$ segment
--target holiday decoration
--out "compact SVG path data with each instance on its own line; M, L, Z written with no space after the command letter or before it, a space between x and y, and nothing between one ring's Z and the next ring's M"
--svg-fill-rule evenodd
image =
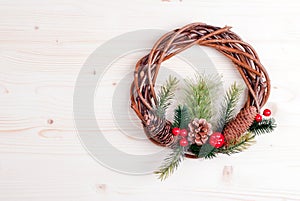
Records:
M271 114L271 110L270 109L266 109L263 111L263 115L267 117L269 117Z
M172 134L175 136L179 135L181 132L180 128L176 127L172 129Z
M188 142L186 138L182 138L179 142L180 146L184 147L188 145Z
M185 129L181 129L180 132L180 136L183 137L187 137L188 133L189 132Z
M256 114L255 119L256 122L261 122L263 118L262 115L258 114Z
M276 126L275 119L271 115L271 110L265 109L261 115L261 109L266 103L270 94L270 79L257 54L251 46L245 42L227 26L222 28L200 23L193 23L165 34L155 44L149 54L143 57L137 62L134 74L134 80L131 86L131 106L144 126L145 133L152 142L162 146L170 147L171 152L161 165L159 169L155 172L162 181L169 176L178 168L181 161L185 158L201 158L210 159L222 154L230 155L244 151L255 142L254 138L258 135L272 132ZM174 112L174 117L172 121L167 119L166 111L172 103L179 83L177 78L170 76L158 91L155 87L156 79L162 62L169 59L193 45L200 45L214 48L231 60L241 76L247 88L247 95L246 100L242 108L238 108L240 98L245 90L241 84L233 83L227 90L225 94L221 94L222 82L221 76L197 74L192 78L187 78L184 87L185 94L184 98L176 108Z
M198 145L200 145L205 144L212 132L211 128L211 124L209 123L204 119L199 119L195 118L192 122L188 124L189 133L188 133L190 141L197 144Z
M236 142L240 137L240 136L244 134L251 125L253 122L253 121L257 114L256 109L254 106L250 106L241 110L234 119L226 124L223 130L223 133L225 137L226 141L227 144L231 144Z
M219 148L223 146L225 142L224 139L225 141L224 135L222 133L216 132L217 133L213 133L210 137L209 142L209 144L212 146L216 148Z

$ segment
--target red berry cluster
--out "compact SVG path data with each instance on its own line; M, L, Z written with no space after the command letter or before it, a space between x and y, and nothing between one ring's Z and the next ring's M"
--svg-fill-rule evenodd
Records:
M263 115L266 117L269 117L271 114L271 110L270 109L266 109L263 111ZM263 118L261 114L257 114L255 118L256 123L257 122L261 122Z
M187 130L185 129L181 129L177 127L176 127L172 129L172 134L175 136L179 136L177 135L181 136L181 138L179 142L180 146L184 147L188 145L188 140L186 138L188 134Z

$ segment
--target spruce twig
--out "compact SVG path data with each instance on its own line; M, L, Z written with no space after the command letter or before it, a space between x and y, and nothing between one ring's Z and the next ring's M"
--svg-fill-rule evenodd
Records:
M220 153L229 155L241 152L245 150L255 143L254 136L255 138L255 134L250 133L252 132L248 132L243 136L241 137L239 141L235 144L230 145L225 147L226 146L219 148L215 148L206 143L207 144L201 145L203 146L198 146L195 144L191 145L189 149L189 151L190 151L195 154L200 158L210 159L214 158Z
M187 128L189 123L190 123L190 116L188 108L186 105L180 106L180 105L175 109L174 116L174 120L173 127L186 128Z
M175 91L179 82L179 81L177 78L170 75L168 79L165 84L161 87L158 93L158 103L156 109L157 113L159 117L164 118L167 108L171 105L171 101L174 97L175 95Z
M270 118L268 119L264 119L260 122L256 122L255 120L248 130L256 135L264 134L265 133L269 133L273 131L276 127L277 126L275 122L275 120L274 118Z
M180 163L184 158L184 147L180 146L178 146L174 148L172 153L166 158L165 157L164 162L161 166L158 171L153 172L159 176L157 177L161 180L164 180L172 174L173 174L175 170L179 167Z
M218 122L217 130L218 132L222 132L223 129L225 124L229 122L235 115L236 109L235 109L237 105L243 90L243 87L235 82L234 82L227 91L222 104L220 114L220 118Z
M186 101L188 108L189 108L192 119L195 118L202 118L208 120L206 121L210 121L213 115L213 108L212 106L214 101L218 95L219 90L221 82L219 77L215 76L205 77L198 75L195 81L193 80L187 80L186 83L187 87L186 92Z
M241 137L239 141L235 144L231 145L227 147L223 147L217 150L217 152L229 155L236 153L242 152L243 151L247 149L252 145L255 143L254 137L256 136L250 132L248 132L243 136Z
M198 156L198 158L212 159L212 158L216 157L217 152L215 151L218 150L210 145L211 144L206 143L204 144L200 146L199 146L195 144L190 145L189 150L191 152Z

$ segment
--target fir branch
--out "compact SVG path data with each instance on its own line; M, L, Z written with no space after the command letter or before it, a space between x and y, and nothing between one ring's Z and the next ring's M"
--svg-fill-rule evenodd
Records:
M202 118L208 120L206 121L210 121L212 117L214 112L213 109L213 105L212 107L214 101L219 94L218 93L220 89L220 86L221 82L219 77L215 76L205 77L198 75L197 77L196 75L196 80L186 80L187 89L186 90L186 101L188 108L189 108L192 119L195 118Z
M189 151L198 156L198 158L212 159L212 158L216 157L217 154L216 149L209 144L207 143L204 144L200 146L196 145L197 144L193 144L189 147Z
M255 120L248 130L256 135L258 135L266 133L270 133L276 128L277 124L276 125L275 120L274 118L270 118L268 119L264 119L260 122L256 122Z
M217 153L218 153L215 148L213 149L208 153L206 155L204 158L207 159L212 159L216 157L217 157Z
M184 147L180 146L178 146L174 148L172 153L166 158L165 158L164 162L159 169L160 170L153 172L159 176L157 177L161 180L164 180L169 176L174 173L175 170L179 167L180 163L184 158Z
M208 143L206 143L202 145L199 151L198 157L201 158L210 159L215 157L216 155L212 152L214 152L214 147L213 147Z
M255 143L254 137L256 136L250 132L247 132L246 134L242 136L238 142L230 146L226 147L219 148L217 151L219 153L221 153L229 155L236 153L242 152L243 151L247 149L252 145Z
M191 121L189 111L186 105L180 106L180 105L175 109L174 116L174 120L173 127L186 128L188 127L188 125L190 122Z
M218 132L222 132L223 129L225 124L229 122L235 115L236 109L235 109L238 103L243 90L243 87L235 82L234 82L227 91L222 104L221 108L220 115L218 123L217 130Z
M254 137L255 139L255 134L251 133L252 132L248 132L240 138L239 141L233 144L228 146L224 146L220 148L215 148L210 145L211 144L206 143L201 146L195 145L197 144L193 144L189 147L189 151L193 153L199 157L200 158L210 159L214 158L220 153L230 155L232 154L241 152L247 149L252 145L255 143Z
M156 109L157 113L159 117L164 118L167 108L171 105L171 101L174 97L175 95L175 91L179 82L177 78L170 75L168 79L165 84L161 87L158 93L158 103Z
M188 151L189 151L194 154L198 156L201 148L202 147L195 144L191 144L189 147Z

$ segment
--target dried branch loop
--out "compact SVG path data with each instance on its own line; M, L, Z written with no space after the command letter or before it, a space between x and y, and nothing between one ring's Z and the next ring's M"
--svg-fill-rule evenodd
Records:
M243 109L256 107L256 112L259 112L261 107L266 103L270 93L270 82L269 77L265 69L261 63L255 50L250 45L243 41L238 35L231 31L231 27L227 26L222 28L200 23L193 23L169 32L164 35L156 42L151 51L137 62L134 73L134 80L131 86L131 106L137 115L141 120L146 129L147 136L155 143L164 146L170 146L174 142L175 138L171 133L171 125L170 121L161 119L151 112L156 106L157 102L156 94L154 88L157 76L162 62L189 48L194 45L211 47L215 49L231 60L243 79L248 89L248 94L246 102Z

